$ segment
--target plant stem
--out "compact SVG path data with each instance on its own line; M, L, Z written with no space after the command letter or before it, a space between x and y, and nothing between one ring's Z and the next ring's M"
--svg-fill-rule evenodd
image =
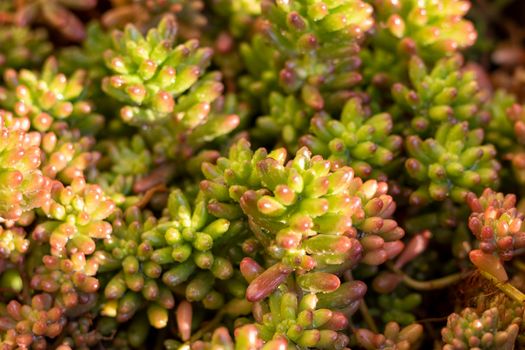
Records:
M525 294L508 282L502 282L497 279L492 275L484 271L480 271L481 275L490 281L499 289L504 293L510 298L520 303L521 304L525 303Z
M359 308L362 316L364 320L368 326L374 333L378 333L378 329L372 316L370 315L369 310L366 303L364 299L363 299L360 304Z
M424 291L432 290L441 289L445 288L456 283L462 279L464 275L461 273L456 273L444 277L432 280L426 281L420 281L413 279L407 275L403 275L403 282L410 287L417 290Z
M189 342L190 344L198 340L207 332L211 330L216 328L220 323L225 313L222 309L215 316L212 320L201 328L191 337Z
M153 196L156 192L165 192L167 191L167 187L163 184L159 184L159 185L153 187L147 190L143 196L135 205L139 208L144 208L149 202Z
M394 272L399 275L403 277L403 282L408 286L413 289L420 291L427 291L431 290L442 289L454 284L463 279L465 273L455 273L447 276L432 280L424 281L419 281L414 279L407 275L401 270L390 264L388 267Z

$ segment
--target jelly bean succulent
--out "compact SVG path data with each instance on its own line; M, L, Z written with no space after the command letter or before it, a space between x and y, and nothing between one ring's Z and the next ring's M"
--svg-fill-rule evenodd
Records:
M499 179L498 173L501 167L495 158L496 150L492 144L483 144L484 133L482 128L470 130L467 122L455 123L443 122L436 131L435 137L422 140L419 136L411 135L406 138L406 149L409 156L405 163L406 171L411 178L422 185L410 195L410 202L416 205L427 203L431 200L441 201L449 197L458 202L464 201L468 191L480 192L484 188L490 186L497 186Z
M146 349L191 350L304 350L516 349L525 347L525 201L525 112L515 88L504 90L493 70L501 71L500 62L524 59L518 54L499 57L491 65L489 49L511 25L506 22L516 7L486 15L488 2L461 0L110 0L21 0L0 2L0 288L0 350ZM498 22L493 38L486 25ZM522 49L521 35L512 42Z
M60 334L67 322L66 318L63 312L60 308L53 305L53 297L49 294L37 294L31 298L30 304L22 304L15 300L11 300L7 305L3 304L0 306L1 324L0 328L3 333L1 339L3 347L7 349L38 347L46 347L46 338L55 338Z
M74 1L52 0L48 1L32 0L26 1L17 1L11 2L5 13L5 21L21 26L28 26L34 22L43 23L57 31L67 40L78 42L82 41L85 37L85 32L84 23L79 19L75 13L77 11L83 12L94 9L97 4L97 0L86 0Z
M102 23L107 27L113 28L118 27L123 27L128 23L133 22L142 32L153 27L161 20L163 15L174 13L176 14L181 28L181 35L186 38L195 38L199 37L203 28L207 23L207 18L201 13L204 8L204 3L200 0L141 0L137 1L133 0L111 0L113 8L104 13L101 19Z
M367 114L358 98L352 98L345 105L340 120L335 120L329 117L317 116L311 119L311 128L312 134L301 137L300 143L309 147L314 153L322 155L335 162L352 167L359 176L367 178L381 178L387 175L381 170L384 166L387 170L389 165L399 153L402 145L402 138L397 135L391 135L394 124L390 115L386 113L381 113L374 115Z
M199 48L199 41L193 40L182 43L176 42L177 25L174 17L165 17L156 28L151 29L145 37L134 25L128 24L123 32L115 31L112 39L113 47L104 52L104 58L107 66L113 74L103 79L102 86L104 91L115 99L125 104L120 111L120 115L125 121L133 123L149 123L168 117L172 114L179 114L178 119L189 122L205 117L206 112L202 106L212 101L215 95L213 91L221 88L213 88L213 80L209 82L199 80L209 64L212 51L207 48Z
M378 349L410 349L419 347L423 333L423 327L419 324L412 324L403 328L401 328L395 321L387 323L383 334L377 334L367 329L356 329L355 341L359 347L361 347L367 350Z
M448 56L460 50L473 45L477 38L477 34L472 23L464 18L471 6L470 1L458 0L436 1L421 1L411 0L407 1L385 0L369 0L374 6L379 24L375 39L379 47L386 47L390 50L400 50L421 55L427 60L433 61L444 56Z
M103 121L102 116L95 114L92 103L82 98L85 92L86 76L86 71L82 70L75 71L70 78L59 72L58 62L54 57L50 57L45 62L40 74L24 69L17 72L11 68L4 73L5 87L1 88L0 99L0 106L13 112L19 117L29 118L31 122L31 129L39 131L48 131L58 120L64 120L72 126L87 132L98 129Z
M315 294L306 294L300 300L296 293L278 290L269 297L267 305L261 304L256 304L256 326L263 341L282 338L286 339L289 345L294 344L300 348L337 349L343 349L349 342L348 336L339 332L347 327L348 321L343 313L325 308L317 308L318 299ZM356 299L360 296L355 295Z
M524 315L523 306L516 303L503 296L498 296L488 303L480 303L482 307L477 310L473 308L465 308L459 313L453 313L448 318L446 327L441 332L446 345L442 348L447 350L469 348L494 349L511 349L515 347L516 339L523 330L524 325L523 320Z
M52 50L53 46L48 40L48 36L47 31L41 29L31 30L26 27L11 25L2 25L0 28L0 40L3 44L0 50L0 74L4 72L6 68L18 69L21 68L32 68L40 65L47 56Z
M461 56L456 56L442 59L436 63L431 72L427 72L427 68L422 60L416 56L411 57L408 68L412 89L396 82L392 87L392 95L397 104L409 114L411 118L410 126L415 134L427 134L445 122L456 122L467 121L471 128L477 127L485 122L488 117L481 107L484 99L484 91L480 89L474 72L466 70L463 66Z
M2 222L17 220L33 209L46 205L50 199L50 181L42 173L40 169L42 151L34 141L33 135L27 131L27 122L15 119L11 113L2 110L0 118L0 142L1 172L4 184L0 190L1 201L0 208L0 217Z

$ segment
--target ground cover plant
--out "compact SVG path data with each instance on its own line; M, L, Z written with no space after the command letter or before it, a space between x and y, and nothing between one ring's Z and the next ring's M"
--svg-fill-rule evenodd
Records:
M413 349L525 349L525 33L519 24L525 17L525 8L520 1L414 0L15 0L0 3L0 349L166 349L170 350Z

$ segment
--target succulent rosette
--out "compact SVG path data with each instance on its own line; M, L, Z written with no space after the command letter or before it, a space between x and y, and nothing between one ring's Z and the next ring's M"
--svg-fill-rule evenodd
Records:
M458 0L422 1L411 0L407 1L385 0L371 0L377 15L380 29L375 33L378 46L387 48L393 51L400 49L409 53L415 53L429 60L451 55L460 50L473 45L477 38L477 33L472 23L464 18L471 6L470 1Z
M473 191L478 193L486 187L497 188L501 166L495 158L497 149L491 144L483 144L484 129L469 130L467 122L457 123L458 124L443 123L436 132L435 137L423 140L418 136L412 135L406 138L406 146L409 157L404 164L409 176L421 185L418 189L411 194L410 199L411 203L418 205L425 204L432 200L441 201L450 198L458 202L464 201L468 192Z
M0 221L17 220L33 209L46 205L50 199L50 180L45 177L39 167L41 163L41 150L36 142L35 135L28 132L27 127L27 120L14 118L12 114L5 111L0 111L0 150L2 185L0 189Z
M135 26L129 25L122 31L113 31L113 47L105 51L104 56L106 64L113 74L102 81L102 88L106 93L124 104L120 111L121 117L126 121L132 123L152 123L167 117L172 113L182 113L186 115L184 119L190 122L201 115L203 106L207 104L217 97L217 93L213 93L217 88L221 92L222 88L220 84L216 88L213 79L199 80L210 62L212 51L208 48L200 48L197 40L191 40L184 43L179 43L175 40L177 31L177 25L173 16L166 16L157 27L149 30L147 36L143 36ZM183 97L183 101L178 100Z
M441 331L442 337L445 343L443 349L449 350L475 347L483 349L510 349L514 348L517 336L523 330L523 306L511 301L505 297L501 298L496 298L487 306L491 306L481 312L471 308L465 308L459 313L453 313L448 317L447 324Z

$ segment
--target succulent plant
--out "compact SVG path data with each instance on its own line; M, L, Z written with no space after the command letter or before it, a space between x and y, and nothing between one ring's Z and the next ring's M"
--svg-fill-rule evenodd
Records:
M493 302L495 305L480 312L472 308L465 308L459 313L453 313L448 318L446 327L441 332L443 340L445 343L443 349L449 350L466 348L493 349L514 349L516 338L523 326L523 306L514 304L504 297L506 299L496 298Z
M10 25L0 26L0 40L3 44L0 50L0 72L2 76L6 68L18 69L23 68L32 68L41 64L53 48L52 44L48 41L48 34L46 30L42 29L31 30L26 27Z
M71 259L61 259L55 256L46 255L42 259L42 265L37 267L34 271L30 284L31 288L54 295L55 299L55 304L73 314L78 309L82 309L83 304L87 304L92 306L95 295L99 288L100 282L94 277L97 272L98 264L95 259L87 259L80 253L72 254Z
M89 180L99 184L109 195L122 195L126 196L132 194L135 182L146 176L151 171L153 164L153 158L144 138L139 135L134 135L131 139L121 138L114 140L105 140L97 144L98 152L93 152L100 158L97 163L97 170L89 174Z
M28 0L26 1L15 1L12 6L14 7L13 20L17 25L23 26L27 26L34 22L42 22L56 30L67 39L76 42L82 41L85 37L85 29L81 20L71 10L80 11L86 11L94 8L97 4L97 0L82 0L78 1L56 0L45 1L35 0Z
M496 188L498 184L498 172L501 166L495 159L496 151L493 145L489 144L483 145L483 129L470 130L466 121L457 124L443 123L437 130L434 138L423 140L418 136L412 135L406 139L406 146L409 157L405 163L406 171L410 177L420 184L419 188L410 195L410 202L416 205L425 204L432 200L441 201L449 197L457 202L463 202L468 192L473 191L479 193L483 188L488 187Z
M0 304L0 328L3 333L0 344L6 349L11 349L37 347L46 347L46 337L51 338L57 338L65 326L67 321L62 309L53 305L53 298L48 294L37 294L31 300L30 304L22 304L14 299L7 304Z
M343 313L326 308L317 307L318 299L315 294L306 294L301 298L294 292L282 288L275 291L269 298L267 303L257 304L256 318L259 335L263 341L267 342L273 339L287 339L289 346L294 346L299 349L315 348L320 349L344 349L349 341L348 336L341 332L348 326L348 319Z
M408 71L412 87L412 89L400 83L392 85L392 95L396 103L411 117L410 126L414 133L426 136L442 123L456 123L464 121L468 122L469 127L473 129L487 123L489 117L483 109L484 91L479 88L474 72L463 69L462 56L456 55L449 58L445 58L437 62L429 73L424 63L417 55L412 57L409 62Z
M126 121L132 123L151 123L168 117L173 114L180 114L177 118L182 122L190 125L206 117L206 106L215 99L222 90L222 85L214 79L200 79L209 64L212 51L207 48L200 48L197 40L191 40L181 44L176 41L177 25L173 16L166 16L157 27L150 30L144 37L134 25L127 25L124 32L118 31L113 32L113 47L103 54L107 66L114 74L104 78L101 86L106 93L124 104L120 111L120 116Z
M391 322L395 322L401 326L407 326L416 322L416 316L412 313L422 302L422 298L420 294L416 293L411 293L404 296L398 296L394 294L384 294L379 296L377 301L382 311L381 318L386 323Z
M393 122L391 116L386 113L370 115L358 98L352 98L345 105L340 120L334 119L321 115L312 118L310 129L312 133L301 138L300 143L307 146L312 152L323 156L335 163L352 167L358 176L365 178L386 179L385 174L381 171L382 167L386 169L399 153L402 145L402 138L398 135L390 135L393 128Z
M252 130L252 134L255 139L265 143L271 138L283 143L283 145L290 149L295 151L298 147L299 135L307 131L308 127L308 122L312 113L311 109L306 108L295 96L291 95L286 96L274 91L270 94L269 99L270 110L268 115L258 117L256 121L256 127Z
M202 88L194 91L197 95L207 96L214 100L213 104L202 103L195 105L192 111L188 111L187 120L181 122L179 114L173 115L164 121L144 130L142 134L152 148L155 158L162 160L168 159L172 161L189 161L193 157L199 158L199 151L215 141L219 140L237 128L240 122L240 116L235 113L239 110L234 106L226 105L222 98L215 99L222 90L222 86L220 82L220 75L211 73L203 79ZM187 103L194 98L188 96ZM186 166L181 163L181 167Z
M499 151L503 153L503 159L510 162L514 176L521 185L525 180L525 150L524 146L525 142L525 111L522 105L519 105L514 97L502 91L496 91L489 106L492 118L488 127L487 138L499 148Z
M390 196L386 195L387 185L373 180L364 182L359 178L354 178L352 168L340 167L318 156L314 156L305 148L300 149L294 158L285 165L286 151L277 149L267 155L264 148L252 153L246 141L239 141L230 151L230 159L219 159L216 166L204 165L203 170L207 180L201 181L201 189L211 199L207 209L218 217L234 218L247 215L251 230L273 259L281 261L268 269L247 291L247 298L257 300L269 294L277 285L262 282L272 279L282 281L294 270L301 272L315 271L334 272L351 267L360 260L364 250L363 263L377 265L396 255L401 247L399 240L405 233L390 217L395 208ZM252 164L255 159L261 159L250 167L237 168L243 164ZM334 283L339 283L336 277Z
M180 263L191 262L201 269L208 270L216 277L222 279L228 279L233 273L233 268L228 260L214 254L213 249L218 242L234 238L243 227L222 218L215 219L208 212L206 202L203 195L199 195L192 207L184 194L180 189L174 189L170 194L168 199L167 216L160 219L158 225L143 233L142 237L153 249L151 260L155 263L162 265L176 262Z
M54 57L50 57L45 62L40 75L23 68L19 73L11 69L5 71L4 78L6 86L0 90L0 106L13 112L18 117L29 118L31 122L31 128L40 131L48 131L56 121L63 120L73 127L78 128L87 133L92 133L98 130L103 122L102 116L95 113L91 103L83 99L86 80L86 72L82 70L76 71L69 79L58 70L58 62Z
M328 2L318 1L311 3L301 0L287 2L270 0L263 0L262 5L262 16L269 21L269 25L263 27L263 31L271 46L265 43L263 37L255 36L251 46L245 45L240 48L248 67L255 79L246 79L243 83L247 90L257 93L264 93L277 89L287 94L297 93L304 105L315 110L326 108L335 109L350 93L350 89L362 79L356 70L360 63L356 55L359 50L358 42L362 40L367 32L373 25L371 6L360 0L355 0L340 2ZM339 45L343 40L347 45Z
M355 336L357 344L367 350L379 349L384 350L407 349L417 348L422 337L423 333L423 327L419 324L415 323L402 328L395 322L389 322L386 326L383 334L377 334L367 329L357 329Z
M92 255L96 249L95 239L104 239L110 236L112 231L111 225L105 219L115 210L115 205L103 192L99 186L86 183L84 178L76 178L68 187L59 182L54 182L51 189L51 199L49 204L42 208L45 215L48 219L36 226L32 234L34 240L50 243L51 254L59 258L78 253L85 255Z
M122 28L128 23L133 23L143 32L148 30L155 26L162 20L162 16L168 14L174 14L180 27L180 34L187 39L199 37L203 28L207 23L207 18L201 13L204 7L204 1L198 0L111 0L113 7L106 12L101 19L102 23L107 27L112 28Z
M41 150L35 142L33 135L27 131L27 120L17 120L10 112L0 111L0 148L2 183L0 190L0 221L17 220L33 209L46 205L49 200L50 182L39 169L41 158Z
M80 68L86 70L90 80L94 84L90 84L89 88L100 93L100 82L103 77L109 73L109 69L104 63L104 52L112 47L112 38L106 32L99 22L94 22L89 23L86 29L86 37L81 46L70 46L62 48L58 55L59 65L64 73L71 74Z
M231 32L234 37L241 37L245 35L247 30L261 13L261 0L242 0L234 2L223 0L213 0L211 4L212 9L220 16L227 20L228 24L227 29Z
M416 53L429 61L434 61L442 57L451 55L458 51L473 45L477 38L477 33L472 23L464 18L471 6L470 1L458 0L422 1L411 0L402 2L393 0L369 0L374 6L379 29L374 38L379 46L394 52L398 50L410 54Z
M83 350L87 350L99 343L103 336L93 327L93 319L89 315L79 317L71 321L65 328L65 337L61 344L56 348L62 350L76 349Z
M159 265L149 260L151 247L141 239L142 232L156 225L156 218L149 212L141 213L138 207L131 206L124 211L118 209L112 218L113 234L103 240L104 251L100 253L100 270L105 271L115 271L115 274L105 287L105 295L108 300L118 300L129 289L136 292L142 291L147 299L155 299L159 294L159 286L154 280L160 276L162 269Z
M77 178L84 178L89 171L95 168L95 164L99 158L99 154L91 150L96 140L91 136L81 136L79 130L75 129L70 131L67 127L57 128L56 132L51 131L44 134L42 137L40 146L45 156L42 166L42 170L44 175L52 179L58 178L65 184L69 184Z
M361 77L357 70L360 62L356 55L359 50L358 44L373 25L371 16L372 8L360 0L340 2L310 2L299 0L287 2L266 0L261 3L262 15L267 21L262 26L261 33L254 36L250 44L245 43L241 45L240 50L244 62L250 74L240 79L240 84L249 96L255 97L254 104L262 103L264 113L257 121L257 129L253 132L262 140L267 133L273 136L293 151L297 150L297 140L306 130L309 120L315 112L325 109L332 111L340 111L340 105L353 93L349 90L361 81ZM258 100L267 94L271 94L269 100ZM343 40L346 44L342 46L338 44Z
M26 232L23 227L16 227L16 226L8 229L0 228L0 259L9 260L15 263L23 260L23 257L28 250L30 245L30 241L25 237L27 236Z
M110 0L0 0L0 209L0 350L166 349L170 350L413 349L509 349L525 347L525 232L522 227L525 210L525 118L521 71L525 64L523 35L516 18L524 5L514 0L483 1L453 0ZM473 48L479 27L482 38ZM452 312L443 328L445 312Z
M525 243L525 233L522 226L523 222L523 215L516 207L516 196L511 194L505 196L501 193L497 193L490 189L485 189L479 199L472 193L467 198L467 202L471 209L472 213L469 218L469 227L473 233L480 242L480 248L484 253L489 254L496 253L501 259L506 261L512 259L514 250L521 248Z

